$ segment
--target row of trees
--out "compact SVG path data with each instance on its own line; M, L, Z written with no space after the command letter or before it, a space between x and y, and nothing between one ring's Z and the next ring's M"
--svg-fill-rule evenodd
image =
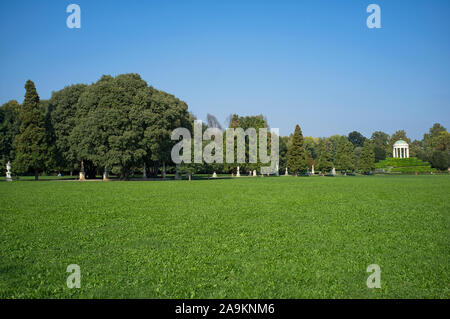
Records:
M314 139L310 138L304 139L302 133L301 128L297 125L293 134L290 138L287 154L286 165L289 171L297 175L302 174L314 167L323 173L329 172L334 168L346 174L357 170L366 174L375 168L375 159L373 143L369 140L362 141L362 148L359 156L355 156L355 150L354 145L348 137L344 136L336 136L332 138L328 138Z
M0 107L0 161L3 174L6 162L12 161L14 173L21 174L34 173L36 180L40 172L64 172L70 174L77 172L83 167L89 179L106 171L125 179L135 172L164 176L166 171L175 172L175 167L170 158L171 150L175 142L170 139L172 130L179 127L185 127L192 131L195 116L189 113L187 104L172 95L149 86L138 74L123 74L116 77L105 76L91 85L80 84L72 85L53 93L49 100L41 100L32 81L27 81L25 85L25 98L22 104L12 100ZM367 173L374 169L374 163L392 155L392 144L401 138L410 144L410 154L430 163L438 169L446 169L449 165L449 132L439 124L435 124L421 141L411 141L402 130L391 135L380 131L374 132L369 139L355 131L345 136L336 135L324 138L304 137L298 124L293 134L279 138L279 168L281 173L287 168L291 173L302 174L314 165L316 170L326 173L335 168L344 173L356 171ZM257 163L248 163L248 137L246 137L246 164L195 164L181 165L177 168L184 173L232 173L239 165L242 173L260 169L264 165L258 159ZM228 118L228 128L268 128L268 121L263 115L251 116L241 116L234 114ZM208 115L208 121L203 126L203 132L209 127L219 128L224 134L224 143L227 135L219 122L213 115ZM270 135L266 151L270 154Z
M361 133L354 131L345 136L335 135L325 138L303 137L299 125L289 137L282 138L287 147L287 156L282 158L289 170L298 174L314 166L318 171L328 172L334 167L344 173L359 171L365 173L372 171L375 167L375 163L392 156L393 144L400 139L404 140L410 145L410 156L429 162L437 169L446 170L450 165L450 133L437 122L424 136L421 141L417 140L411 141L404 130L397 131L392 136L381 131L374 132L370 138L364 137Z
M164 166L170 158L170 152L173 144L170 138L171 131L178 127L191 127L194 118L188 111L186 103L167 93L157 90L150 86L136 74L124 74L116 77L104 76L98 81L90 85L79 84L66 87L58 92L54 92L49 100L40 101L33 82L28 80L25 86L26 92L24 101L21 106L15 101L10 101L1 107L1 118L0 136L2 143L1 156L2 168L7 161L12 161L15 174L34 172L36 180L40 171L62 171L71 172L79 170L84 167L87 177L93 177L100 172L108 170L126 180L134 169L147 167L150 173L157 174L160 166Z

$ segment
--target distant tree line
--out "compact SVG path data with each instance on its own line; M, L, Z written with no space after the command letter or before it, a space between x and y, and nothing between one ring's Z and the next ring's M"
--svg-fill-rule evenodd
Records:
M188 128L192 133L195 116L189 112L187 104L172 95L149 86L138 74L123 74L115 77L103 75L96 83L71 85L53 93L49 100L41 100L32 81L27 81L25 85L25 97L22 105L13 99L0 107L0 170L4 175L6 162L11 161L14 174L33 174L37 180L40 173L53 173L76 174L83 168L89 179L108 171L124 180L135 174L142 174L165 177L166 172L173 173L177 171L190 175L197 173L232 173L239 165L241 174L260 169L263 163L248 163L248 136L246 142L246 163L181 164L177 168L170 158L172 146L177 142L170 139L172 130L179 127ZM303 137L300 126L296 126L294 133L289 136L281 136L279 140L279 169L282 174L287 167L291 174L303 174L311 170L313 165L316 171L326 174L334 168L344 174L353 172L370 173L375 167L375 163L392 156L392 145L401 138L410 144L410 155L431 163L433 167L443 170L449 168L450 156L449 148L450 138L447 129L435 123L421 141L411 141L402 129L391 135L380 131L374 132L370 138L364 137L361 133L354 131L345 136L336 135L321 138ZM227 121L227 128L269 128L267 120L263 115L243 116L232 114ZM210 126L223 131L225 144L226 133L216 118L208 113L208 120L203 125L203 132ZM270 154L270 136L267 150Z
M435 169L446 170L450 165L450 135L446 128L437 123L424 135L422 140L411 141L404 130L397 131L392 135L379 131L374 132L369 139L355 130L346 136L337 135L321 138L303 137L299 125L289 137L282 137L283 142L288 146L286 155L280 153L281 157L282 169L287 166L289 171L295 174L299 174L311 169L313 164L317 172L328 173L334 168L344 174L352 172L368 173L374 170L376 163L392 156L393 143L401 139L409 144L410 157L416 157L423 161L429 162Z

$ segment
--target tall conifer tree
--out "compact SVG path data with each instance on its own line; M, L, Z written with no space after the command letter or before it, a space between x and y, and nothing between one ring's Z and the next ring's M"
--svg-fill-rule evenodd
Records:
M34 84L31 80L28 80L25 85L26 92L24 101L19 110L19 115L21 122L19 133L15 139L16 157L14 161L15 168L20 172L26 172L33 169L35 180L38 180L39 171L45 169L47 149L45 123L44 118L39 108L40 100Z
M304 147L304 141L301 129L298 124L296 126L292 140L292 142L288 150L287 159L287 165L288 169L296 175L300 173L305 172L307 169L306 155Z
M346 137L342 137L338 144L338 145L334 163L335 163L336 169L341 171L342 173L346 174L347 172L351 172L354 170L353 155L353 145Z
M360 158L357 165L359 170L364 173L368 173L372 171L375 167L375 161L374 148L373 143L369 140L365 140L364 144Z

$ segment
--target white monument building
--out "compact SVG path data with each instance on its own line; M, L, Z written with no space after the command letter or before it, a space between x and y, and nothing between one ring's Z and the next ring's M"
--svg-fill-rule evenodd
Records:
M399 140L395 142L393 146L393 158L409 158L409 147L408 143L403 140Z

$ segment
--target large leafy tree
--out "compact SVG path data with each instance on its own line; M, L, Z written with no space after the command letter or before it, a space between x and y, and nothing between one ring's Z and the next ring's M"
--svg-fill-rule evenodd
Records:
M75 113L76 123L68 138L70 146L68 153L79 162L84 161L92 164L99 170L107 170L119 175L121 179L128 179L133 171L145 167L156 166L170 159L170 152L174 142L170 138L171 131L178 127L187 127L191 125L186 103L177 99L174 96L147 86L146 82L137 74L123 74L116 77L104 76L97 82L84 89L78 100Z
M448 138L449 134L446 129L446 128L439 124L440 123L435 123L431 129L430 127L429 133L424 134L424 137L422 143L424 154L425 160L429 161L436 168L443 170L447 168L449 164L450 158L449 145Z
M434 167L443 170L447 170L450 165L450 134L446 131L441 131L436 138L434 144L434 149L433 154L431 158L431 162Z
M147 89L147 84L136 74L124 74L116 77L104 76L96 83L90 86L80 95L76 112L77 124L70 134L70 152L74 153L79 161L91 161L97 168L108 170L119 175L121 179L128 179L133 166L143 163L144 156L147 155L146 148L143 141L143 132L145 128L143 124L145 120L143 116L144 106L137 101L138 93Z
M332 156L332 143L328 140L330 139L323 138L325 139L321 139L318 146L319 152L317 163L317 169L323 173L329 172L331 171L333 167Z
M71 171L80 167L75 153L71 151L69 137L73 129L77 124L78 120L76 116L76 112L79 98L81 94L85 91L88 85L80 84L73 85L68 86L61 90L53 93L49 101L49 106L51 110L50 118L54 136L54 142L57 148L56 159L56 165L63 169L67 169Z
M335 157L339 146L340 142L344 139L348 141L348 138L345 136L343 136L336 134L329 137L328 136L328 140L331 142L332 148L332 161L334 162Z
M353 145L348 139L344 137L344 138L340 140L338 145L334 163L336 167L336 169L341 171L341 172L345 174L354 170L353 151Z
M288 170L292 172L297 175L306 171L308 167L306 160L306 155L304 147L304 142L302 132L300 126L296 125L294 133L291 144L288 150L287 159L287 164Z
M424 148L427 150L435 150L437 147L439 137L442 132L446 132L447 131L445 127L438 123L436 123L430 128L428 133L424 134L423 140Z
M409 153L411 157L416 157L422 160L423 161L428 161L429 159L425 152L423 145L423 142L418 140L414 140L409 146Z
M348 134L348 139L354 146L355 147L362 147L366 139L362 134L356 131L354 131Z
M14 161L14 165L19 172L26 172L33 169L35 180L38 180L39 171L43 170L48 159L48 152L47 137L44 118L40 110L40 100L34 84L31 80L28 80L25 85L26 90L24 102L20 108L19 115L21 122L19 134L16 136L15 141L16 156Z
M318 150L319 138L309 137L311 136L307 136L305 137L304 138L304 144L305 150L307 157L311 158L312 160L316 160L318 156Z
M373 149L373 144L370 140L366 140L364 143L361 154L360 158L357 164L357 168L363 173L370 173L374 168L375 170L375 157Z
M189 112L187 104L174 96L165 92L150 87L138 94L138 103L143 111L141 124L144 128L143 134L143 142L147 155L145 159L146 166L153 166L153 174L157 174L158 167L162 166L164 169L167 162L171 162L170 156L172 148L175 142L171 140L171 134L173 130L179 127L186 128L192 132L193 118ZM163 168L163 175L166 173Z
M372 134L372 135L370 139L374 145L374 149L375 159L376 162L386 159L387 155L391 153L388 149L389 145L390 137L388 134L381 131L377 131Z
M19 133L20 123L18 116L19 108L19 104L16 100L11 100L0 107L0 171L2 175L5 171L5 166L8 161L13 161L15 156L15 151L13 147L15 136Z

